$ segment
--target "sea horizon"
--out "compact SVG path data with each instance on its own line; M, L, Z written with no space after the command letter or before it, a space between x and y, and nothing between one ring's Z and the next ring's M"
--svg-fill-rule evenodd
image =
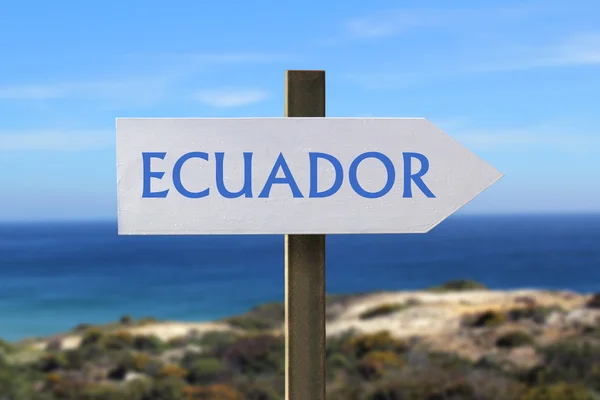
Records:
M449 220L459 218L469 218L488 217L492 218L509 217L554 217L585 216L600 216L600 210L586 210L582 211L578 210L548 211L509 211L487 212L463 212L459 210L440 223L440 225ZM94 218L90 217L78 218L72 217L70 218L32 218L4 219L0 218L0 225L29 224L50 224L73 223L111 223L118 224L118 217L102 217Z
M284 289L283 262L283 235L213 236L118 236L116 220L74 220L76 221L0 222L0 338L11 340L51 335L69 330L82 323L99 324L118 320L122 315L184 321L211 321L242 313L259 304L283 300ZM462 213L453 215L427 234L406 235L329 235L327 250L327 292L333 294L425 289L454 279L469 279L481 282L491 289L542 289L592 293L600 291L600 213L574 213L487 215Z

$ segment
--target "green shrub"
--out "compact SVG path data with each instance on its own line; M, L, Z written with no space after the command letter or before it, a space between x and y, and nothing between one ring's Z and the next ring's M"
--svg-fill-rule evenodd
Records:
M49 340L46 345L46 351L57 352L61 350L62 350L62 340L59 338L55 338L50 340Z
M342 354L338 353L337 353L327 357L326 361L327 363L328 369L343 369L347 367L350 363L350 362L346 356Z
M395 353L391 351L373 351L366 354L360 361L358 365L358 372L365 380L372 380L380 378L383 375L384 371L389 371L390 368L397 368L403 366L403 360Z
M249 331L257 331L269 329L271 326L269 323L259 318L252 316L240 316L236 317L228 318L227 322L232 326L241 329Z
M102 341L103 346L107 349L113 350L117 350L128 349L132 348L134 344L134 336L127 332L117 332L119 333L105 335Z
M123 368L128 371L145 374L151 376L157 376L159 372L165 365L163 361L159 358L155 358L146 353L126 353L117 361L115 363L119 368Z
M135 336L133 340L133 346L136 350L143 351L154 352L158 352L163 351L167 347L166 343L161 340L161 339L154 335L142 335L138 336Z
M65 351L64 354L67 361L67 369L81 369L86 361L84 356L82 353L81 349L71 349Z
M283 400L283 396L280 395L271 385L266 382L256 381L240 385L239 390L242 395L244 400Z
M282 338L268 335L261 334L240 339L224 352L223 358L227 364L232 370L245 375L252 375L264 373L283 373L285 366L285 353L284 342Z
M512 348L531 345L535 344L532 336L524 332L518 331L507 333L499 337L496 342L496 346L504 348Z
M74 397L79 400L130 400L126 397L126 393L118 388L112 385L104 383L86 383L81 386L81 388L75 392L76 394Z
M180 366L173 364L168 364L161 367L157 373L157 378L175 378L182 379L186 377L188 373L186 369Z
M118 364L117 366L108 372L108 374L107 378L110 380L122 381L126 376L127 372L128 372L126 366L123 364Z
M83 323L78 325L73 328L73 331L78 333L87 331L88 330L93 327L91 324L85 323Z
M90 343L75 349L64 351L68 361L68 369L79 369L85 364L89 364L112 358L115 354L115 352L105 348L101 342L99 343Z
M427 386L418 381L408 380L400 380L394 381L383 382L377 385L373 385L371 389L364 396L358 397L364 391L357 388L353 388L349 394L353 394L358 398L363 398L367 400L429 400L430 389ZM439 400L446 400L442 396ZM339 400L343 400L341 396ZM355 395L357 391L358 396Z
M549 315L556 311L564 311L561 307L557 306L534 306L532 307L527 307L515 308L508 311L507 315L510 320L517 321L524 319L530 319L537 323L541 324L545 323Z
M384 367L379 363L373 362L369 360L360 360L357 366L357 370L361 378L368 381L372 381L378 379L383 375Z
M0 339L0 355L5 354L9 354L14 352L14 346L5 341Z
M148 379L136 379L127 383L124 387L124 391L126 395L127 400L147 400L151 398L152 390L152 382Z
M59 373L55 372L50 372L52 373L48 373L45 378L45 383L51 386L58 384L62 379L62 377Z
M45 373L54 371L60 369L67 368L69 361L64 353L58 353L54 354L50 353L52 354L47 354L42 357L38 362L38 368L41 372L45 372Z
M141 326L150 325L158 323L158 321L156 318L152 317L144 317L139 320L138 321L136 325Z
M197 344L208 350L215 350L222 349L226 348L230 346L239 338L238 335L231 332L221 331L213 331L204 333L201 337L192 341L192 342Z
M600 293L595 293L587 303L586 305L588 308L592 308L595 309L600 308Z
M475 281L469 280L453 280L447 282L443 284L438 287L431 288L430 290L436 292L462 291L477 290L487 290L488 288L483 284Z
M125 325L129 325L133 324L134 320L133 319L130 315L124 315L119 319L120 324Z
M185 336L181 336L179 337L172 338L168 340L167 340L165 344L166 348L172 349L175 348L183 348L187 346L190 342L189 338Z
M260 305L251 310L251 314L263 320L271 323L271 325L277 325L283 323L285 315L285 307L284 303L278 302L273 303L268 303Z
M400 311L410 307L410 305L397 303L389 303L387 304L383 304L375 307L364 312L360 314L359 319L366 320L382 316L386 316Z
M381 400L396 399L405 400L405 398L398 397L373 397L376 393L365 393L365 389L362 382L349 381L332 389L328 390L327 395L327 400L374 400ZM413 400L407 398L407 400Z
M284 320L284 303L268 303L256 307L247 313L242 315L232 317L225 320L229 324L234 327L249 331L261 331L280 327Z
M429 399L471 399L475 400L474 389L472 385L461 379L455 381L448 384L441 390L428 396Z
M326 356L328 357L332 355L340 353L345 351L348 346L349 341L358 334L353 330L349 330L334 336L327 337L326 342Z
M540 367L535 368L528 374L527 381L533 384L545 384L565 382L572 384L579 384L592 388L596 390L600 390L600 345L590 343L585 341L568 340L555 343L552 345L538 349L542 359Z
M99 343L102 339L104 335L103 334L102 330L99 328L94 327L87 329L84 334L81 341L80 346L86 346Z
M149 354L141 353L136 353L134 354L127 354L125 358L121 362L127 370L138 372L142 372L146 371L152 360Z
M185 383L181 379L175 378L166 378L154 380L150 395L147 399L174 400L186 400L184 393Z
M186 398L192 400L248 400L248 398L243 396L236 388L225 384L212 384L207 386L201 387L189 386L184 388L183 392Z
M0 356L0 398L10 400L52 400L49 396L38 393L35 389L35 384L38 379L42 378L39 374L23 366L12 365L8 363Z
M571 385L564 383L557 383L557 384L532 388L523 396L521 400L593 400L597 399L587 388L576 385Z
M201 356L190 358L184 361L184 365L189 371L188 379L190 383L204 385L216 381L228 371L226 366L219 358L208 357L200 355Z
M362 359L376 363L379 363L385 367L400 367L404 365L403 358L393 351L388 350L384 351L376 350L377 351L372 351L366 354Z
M352 359L343 354L339 353L334 353L336 354L331 355L326 358L326 376L328 380L334 379L338 374L350 370L356 369L356 360Z
M463 372L471 370L475 364L471 360L464 358L458 354L445 352L433 351L429 350L427 353L428 363L438 368L449 371L454 371Z
M414 372L399 379L395 377L387 379L383 379L379 382L372 385L370 389L364 394L354 398L369 400L476 400L480 399L491 400L518 400L514 398L498 397L481 397L476 395L475 388L470 382L463 379L458 375L436 369L432 369L418 373Z
M357 358L361 358L368 353L374 351L390 351L398 353L406 351L408 347L405 342L392 337L388 330L371 334L364 334L358 335L350 339L346 345L346 349Z
M473 321L472 326L477 327L492 327L500 325L505 322L505 316L502 312L490 310L476 316Z

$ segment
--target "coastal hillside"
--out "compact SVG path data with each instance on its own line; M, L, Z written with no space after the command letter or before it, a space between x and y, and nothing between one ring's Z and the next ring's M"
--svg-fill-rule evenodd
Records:
M328 399L351 400L590 400L600 398L600 296L557 291L532 290L492 291L475 282L454 281L438 287L408 292L384 292L329 296L327 307L327 347ZM173 400L268 400L283 399L284 366L283 303L272 303L257 307L244 314L213 322L189 323L145 319L136 321L126 316L112 324L97 326L83 324L61 335L1 345L0 391L6 399Z

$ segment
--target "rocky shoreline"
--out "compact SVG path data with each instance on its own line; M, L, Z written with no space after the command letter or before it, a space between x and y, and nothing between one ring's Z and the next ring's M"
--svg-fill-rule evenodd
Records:
M581 396L596 396L595 388L586 383L586 375L561 377L557 371L544 372L545 380L540 381L534 372L549 367L548 349L579 346L600 346L600 296L579 294L565 291L530 290L493 291L470 281L459 281L423 291L383 292L329 297L327 306L328 364L328 398L349 400L442 399L488 399L492 400L531 399L588 399L588 397L569 397L571 392ZM49 399L104 399L127 394L132 399L250 399L259 400L280 399L282 395L283 358L283 303L273 303L258 307L245 314L214 322L196 323L145 320L136 321L124 316L119 322L103 326L82 326L62 335L6 346L5 363L16 368L28 368L35 377L36 395L47 395ZM475 372L492 376L499 386L492 390L464 380ZM467 393L450 397L434 397L457 384ZM171 385L172 397L157 393L157 385ZM430 366L426 376L412 376L426 364ZM99 390L97 397L81 397L84 391ZM439 378L433 386L422 381L430 375ZM385 396L385 389L398 394ZM414 382L415 387L406 387L406 382ZM128 392L139 385L135 395ZM563 397L553 397L554 391Z

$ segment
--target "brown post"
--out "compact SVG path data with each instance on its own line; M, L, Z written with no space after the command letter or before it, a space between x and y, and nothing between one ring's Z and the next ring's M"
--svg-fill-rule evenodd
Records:
M326 290L325 285L325 235L285 235L285 346L286 367L285 388L286 400L325 400L325 352L326 348L325 313ZM285 82L285 117L325 117L325 71L286 71Z

